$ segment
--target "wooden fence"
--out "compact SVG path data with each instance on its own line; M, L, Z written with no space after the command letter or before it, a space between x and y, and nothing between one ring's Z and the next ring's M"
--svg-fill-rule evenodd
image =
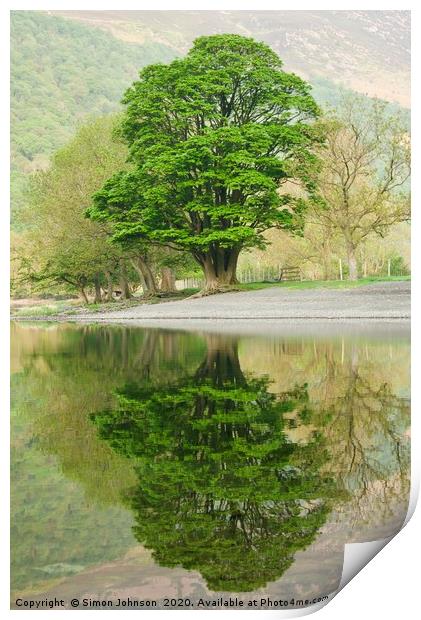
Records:
M291 266L289 267L284 267L280 269L279 280L282 281L301 281L302 279L302 275L299 267Z

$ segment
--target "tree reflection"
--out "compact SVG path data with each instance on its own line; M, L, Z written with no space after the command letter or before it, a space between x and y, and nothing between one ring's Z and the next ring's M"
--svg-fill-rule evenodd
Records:
M78 547L77 564L105 561L121 552L108 550L117 539L122 550L133 543L128 528L128 516L106 516L104 512L125 502L136 517L135 537L149 548L161 567L180 566L201 573L212 590L249 591L278 579L294 561L296 584L308 583L308 592L323 579L319 568L309 570L298 551L308 548L320 530L324 556L315 543L305 553L313 555L316 568L321 558L328 569L332 547L342 550L344 542L371 540L394 534L405 517L409 486L409 404L406 397L408 347L405 340L353 338L242 337L239 342L233 337L117 326L86 326L62 326L46 329L16 327L20 338L14 358L17 373L14 378L16 416L14 438L19 458L27 460L18 471L15 484L14 535L15 555L22 574L22 585L37 569L40 560L30 557L33 537L41 541L46 565L69 561ZM63 479L56 479L54 491L32 493L34 473L43 481L46 469L36 455L41 452L59 462L62 473L84 490L85 500L70 500ZM69 528L68 509L78 515L78 527ZM290 587L287 574L275 588ZM27 522L37 533L24 534ZM100 538L108 552L97 551ZM51 538L52 522L57 535Z
M392 516L398 507L404 519L409 493L410 480L409 476L410 446L408 429L410 420L410 407L408 398L394 393L389 382L376 378L376 371L363 372L358 361L358 351L354 349L343 372L343 378L335 396L327 405L324 414L328 416L329 422L325 433L332 457L330 469L342 482L343 488L349 492L353 500L347 512L352 513L352 520L355 525L364 522L379 524Z
M329 475L320 473L329 459L323 435L315 431L307 444L294 443L287 437L288 415L292 412L302 425L310 424L313 415L309 403L306 385L299 386L276 396L268 391L269 379L244 374L240 368L236 339L217 336L207 336L207 355L194 374L171 384L132 383L117 392L118 407L91 415L101 435L116 451L136 460L137 485L128 500L136 515L135 533L139 541L152 550L159 564L171 567L179 565L200 572L212 590L251 591L280 577L291 564L295 553L310 544L325 521L333 498L338 492Z

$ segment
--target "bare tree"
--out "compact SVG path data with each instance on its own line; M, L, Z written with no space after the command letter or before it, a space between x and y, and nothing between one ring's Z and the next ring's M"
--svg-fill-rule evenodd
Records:
M410 138L401 113L391 113L387 104L377 101L367 107L367 100L354 96L350 98L344 98L339 108L327 122L327 140L323 154L324 166L319 179L320 194L322 199L316 209L316 218L330 229L335 228L343 238L347 254L350 280L358 279L357 250L369 235L385 235L393 224L409 219L410 210L409 194L404 187L410 175Z

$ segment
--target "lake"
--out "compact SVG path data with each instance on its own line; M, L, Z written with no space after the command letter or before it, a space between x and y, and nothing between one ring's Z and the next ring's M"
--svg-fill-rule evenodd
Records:
M266 599L312 599L334 593L341 579L345 543L379 540L399 531L407 512L410 481L409 329L400 324L313 326L242 325L234 323L200 325L194 330L96 324L20 323L12 324L12 602L51 597L86 600L114 601L114 606L129 607L128 600L154 601L159 608L174 604L165 600L182 600L183 607L234 596L235 602Z

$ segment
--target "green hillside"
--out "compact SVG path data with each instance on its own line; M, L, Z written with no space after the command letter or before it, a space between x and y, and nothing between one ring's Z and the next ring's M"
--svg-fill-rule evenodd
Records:
M109 113L117 108L123 92L135 78L139 68L153 62L166 62L174 57L175 51L158 43L150 43L143 45L125 43L102 31L59 18L36 12L14 11L11 17L11 102L12 208L18 208L21 198L25 174L47 165L49 155L69 139L78 123L88 116L95 116Z

